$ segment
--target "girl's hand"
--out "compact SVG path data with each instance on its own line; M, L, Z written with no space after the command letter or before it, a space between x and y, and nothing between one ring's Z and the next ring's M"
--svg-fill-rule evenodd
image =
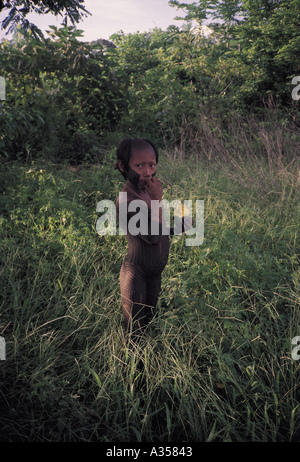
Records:
M161 182L155 177L152 177L149 181L147 187L146 185L146 189L152 201L153 200L159 200L159 202L162 198L162 193L163 191Z

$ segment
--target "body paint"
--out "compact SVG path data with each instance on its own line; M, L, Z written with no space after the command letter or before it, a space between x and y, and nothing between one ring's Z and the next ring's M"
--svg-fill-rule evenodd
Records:
M134 186L138 187L138 186L140 179L140 174L138 173L129 166L128 165L128 169L126 171L126 178L130 180L130 181ZM157 174L156 173L155 171L153 175L152 173L152 177L153 177Z
M140 174L139 174L130 167L128 165L128 169L126 171L126 176L134 186L138 187L138 185L140 178Z

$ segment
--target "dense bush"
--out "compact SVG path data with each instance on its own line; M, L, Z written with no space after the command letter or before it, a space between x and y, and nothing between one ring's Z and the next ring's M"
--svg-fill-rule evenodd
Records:
M115 127L126 104L122 88L118 81L106 55L104 46L99 43L86 44L77 40L81 33L71 27L59 29L51 25L51 38L40 40L18 32L14 42L3 41L1 45L1 58L2 72L7 84L6 89L7 98L1 107L1 129L0 144L1 156L7 159L31 160L40 155L49 156L59 161L66 160L72 163L79 163L96 154L99 140L105 132Z
M203 125L209 126L212 119L217 120L224 134L237 115L247 121L251 112L260 120L264 120L268 114L276 109L279 117L291 127L299 127L299 105L292 97L292 80L298 73L296 57L299 53L297 0L277 3L261 2L260 8L245 0L241 2L226 1L221 3L200 1L190 5L170 2L187 13L186 19L197 21L198 27L187 26L182 28L171 26L165 31L158 29L152 31L132 34L116 33L111 38L112 42L101 40L90 43L81 42L81 32L71 27L58 28L51 26L50 37L39 39L19 29L12 42L1 42L1 73L7 82L7 99L2 103L0 115L1 132L0 139L1 156L7 159L31 159L41 155L75 163L87 160L100 160L99 140L107 142L115 137L110 134L150 137L160 145L165 143L183 151L202 139ZM205 36L202 27L204 22L210 22Z

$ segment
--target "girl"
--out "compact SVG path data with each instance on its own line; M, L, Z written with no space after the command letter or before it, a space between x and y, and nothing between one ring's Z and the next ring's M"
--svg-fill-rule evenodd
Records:
M131 331L142 332L144 327L150 322L153 317L161 287L161 274L167 262L169 253L169 236L161 233L162 217L161 210L157 215L160 230L159 235L151 235L151 200L162 200L162 186L160 181L155 177L158 160L158 150L151 141L144 139L124 139L117 148L117 167L127 181L122 191L127 193L127 209L130 202L139 199L144 201L147 205L148 217L146 217L148 225L148 233L133 235L127 232L128 252L121 267L120 276L121 299L125 325L125 333ZM119 196L116 204L118 220L122 228L122 221L119 216L120 204L123 199ZM137 212L127 212L127 222L123 226L127 224L129 220Z

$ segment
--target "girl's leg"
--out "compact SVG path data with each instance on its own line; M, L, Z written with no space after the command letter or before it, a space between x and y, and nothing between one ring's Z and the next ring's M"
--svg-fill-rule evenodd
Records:
M145 310L145 318L144 325L146 325L151 322L155 314L155 310L161 288L161 275L154 280L148 281L147 286L147 294Z
M145 307L147 299L147 284L143 272L140 268L124 262L121 269L120 276L121 299L126 333L131 331L142 331L145 315Z

